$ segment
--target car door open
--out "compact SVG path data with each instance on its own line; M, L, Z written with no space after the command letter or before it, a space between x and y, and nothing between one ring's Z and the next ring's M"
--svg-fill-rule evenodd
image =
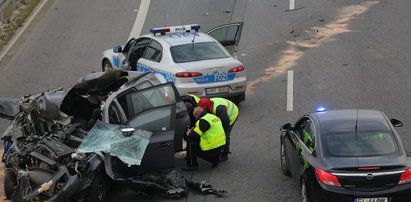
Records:
M233 23L219 26L214 28L207 32L205 33L207 34L215 39L221 43L230 53L230 54L234 54L235 48L238 44L241 37L242 28L243 26L243 22L236 22L238 23Z

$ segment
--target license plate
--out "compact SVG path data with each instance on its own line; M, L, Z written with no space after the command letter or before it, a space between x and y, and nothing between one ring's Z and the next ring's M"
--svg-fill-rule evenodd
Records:
M219 94L228 93L230 92L230 88L228 87L219 87L215 88L211 88L205 89L205 91L206 95Z
M380 197L382 198L359 198L354 200L354 202L388 202L388 198Z

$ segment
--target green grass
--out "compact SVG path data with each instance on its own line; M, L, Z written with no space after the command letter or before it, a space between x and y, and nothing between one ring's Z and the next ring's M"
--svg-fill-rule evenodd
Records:
M9 3L4 10L3 20L3 24L1 29L0 32L0 51L13 36L18 28L21 27L27 18L29 16L40 1L41 0L16 0L16 10L13 11L13 1L10 1Z

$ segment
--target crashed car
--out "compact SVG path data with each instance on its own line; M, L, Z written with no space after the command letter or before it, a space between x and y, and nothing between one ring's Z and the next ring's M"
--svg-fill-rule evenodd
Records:
M111 181L122 182L138 192L157 192L166 193L170 197L180 197L186 194L189 186L204 193L222 193L215 190L207 183L196 183L185 180L182 175L174 170L174 153L182 150L182 136L189 122L188 114L173 83L161 83L153 73L129 72L117 69L113 69L102 73L91 73L80 79L77 84L66 92L60 89L48 91L18 99L0 98L0 117L13 121L3 134L4 150L3 159L5 170L4 191L7 198L13 201L29 201L33 200L48 201L107 201Z

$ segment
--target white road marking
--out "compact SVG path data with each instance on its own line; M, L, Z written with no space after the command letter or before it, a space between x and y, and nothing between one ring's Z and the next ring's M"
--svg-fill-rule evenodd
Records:
M295 10L295 0L290 0L289 5L289 10Z
M26 20L23 25L23 27L16 31L16 33L8 44L8 45L5 46L3 51L1 52L0 53L0 62L4 57L10 50L20 38L24 32L34 19L40 11L48 1L49 0L42 0L35 8L35 9Z
M141 0L140 6L139 7L137 16L130 34L129 39L138 37L139 36L140 36L142 28L144 24L148 11L151 0Z
M287 81L287 111L293 111L293 70L289 70L288 72Z

